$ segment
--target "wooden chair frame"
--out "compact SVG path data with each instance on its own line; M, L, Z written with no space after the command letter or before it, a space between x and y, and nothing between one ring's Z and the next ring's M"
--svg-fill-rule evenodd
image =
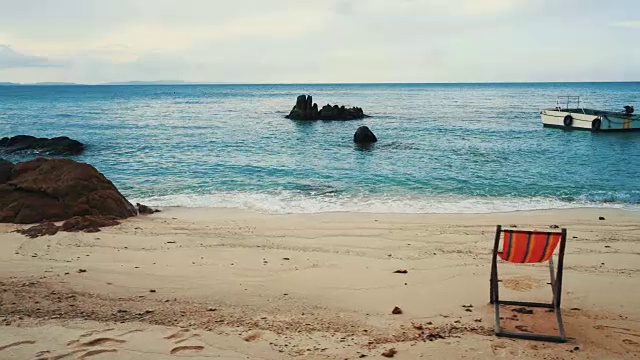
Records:
M494 305L495 325L495 335L501 337L507 337L541 341L556 342L563 343L567 341L566 337L560 309L561 302L563 271L563 267L567 233L566 229L562 228L560 232L544 232L549 233L561 234L560 245L558 253L558 264L557 269L554 269L553 256L549 258L550 283L552 291L552 302L548 303L509 301L499 299L499 284L497 260L499 245L503 231L501 224L496 227L495 241L492 256L492 261L490 281L490 303ZM558 325L559 336L517 332L503 331L500 325L500 305L510 305L530 307L546 308L555 312ZM529 231L532 233L542 233L537 231Z

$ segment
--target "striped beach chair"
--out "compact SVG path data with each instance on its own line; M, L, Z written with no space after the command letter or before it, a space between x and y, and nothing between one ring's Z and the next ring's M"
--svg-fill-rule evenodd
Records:
M560 310L562 288L563 266L567 234L566 229L555 232L529 231L510 229L503 229L499 224L496 229L495 241L492 256L492 261L490 281L490 303L494 305L495 321L495 336L554 342L567 342ZM523 264L549 262L550 282L552 293L552 303L525 302L500 300L499 296L498 257L506 262ZM506 305L545 308L549 309L555 313L558 325L559 336L518 332L502 331L500 324L500 305ZM554 270L553 253L560 244L557 256L558 260L557 269ZM502 242L502 250L500 251L500 242Z

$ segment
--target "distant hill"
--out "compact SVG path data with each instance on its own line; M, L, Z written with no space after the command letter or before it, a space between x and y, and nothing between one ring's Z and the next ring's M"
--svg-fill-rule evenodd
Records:
M137 81L115 82L111 82L100 84L101 85L174 85L195 84L199 83L192 83L184 81L178 80L159 80L157 81Z
M82 84L63 82L49 82L27 83L22 83L4 82L0 82L0 86L54 86L75 85L80 85Z
M47 86L52 86L71 85L82 85L82 84L66 82L36 82L38 83L26 84L23 85L28 85Z
M133 81L115 82L111 82L96 84L94 85L201 85L224 84L235 84L228 82L193 82L178 80L159 80L155 81ZM25 83L4 82L0 82L0 86L58 86L81 85L87 85L89 84L84 84L68 82L47 82Z

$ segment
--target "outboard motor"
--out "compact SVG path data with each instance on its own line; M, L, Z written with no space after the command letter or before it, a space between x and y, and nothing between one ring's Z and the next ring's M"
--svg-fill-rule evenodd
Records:
M632 106L627 106L629 105L625 106L624 105L625 113L626 115L630 115L634 113L634 107Z

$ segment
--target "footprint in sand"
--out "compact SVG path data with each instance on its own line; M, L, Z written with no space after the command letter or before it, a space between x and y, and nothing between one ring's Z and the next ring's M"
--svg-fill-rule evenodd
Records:
M82 348L106 345L125 344L128 341L110 337L100 337L83 342L81 342L82 339L96 334L99 334L114 330L113 328L111 329L98 330L90 331L79 336L79 339L75 339L68 342L66 346L84 347ZM92 350L82 349L78 349L73 351L59 355L44 357L44 354L37 355L37 360L60 360L65 359L77 354L81 354L77 359L85 359L100 354L117 352L117 349L98 349ZM136 329L123 333L117 337L121 336L143 331L143 330Z
M253 332L248 334L243 337L243 340L247 342L251 342L260 339L262 336L263 335L259 332Z
M92 330L84 333L79 336L80 339L98 334L104 333L115 330L114 328L108 328L104 329Z
M189 330L187 329L181 329L176 332L165 337L163 338L169 340L182 338L185 334L189 332Z
M60 360L70 358L71 356L79 354L77 359L84 359L105 353L113 353L119 351L116 349L102 349L88 350L87 347L95 347L105 345L113 345L126 343L128 341L112 337L96 337L98 338L83 340L92 336L109 332L115 330L114 328L109 328L107 329L93 330L83 333L76 339L70 340L67 344L68 347L82 348L65 353L52 356L44 357L45 354L41 354L37 355L37 360ZM125 335L133 332L142 331L140 330L135 330L122 334Z
M194 338L202 336L199 334L195 333L185 337L185 335L191 330L187 329L181 329L174 333L164 337L164 339L169 340L175 340L173 344L179 344L187 341ZM204 346L196 345L192 345L190 346L179 346L175 347L170 350L170 354L174 354L185 351L202 351L204 348Z
M47 350L42 350L44 351L40 351L35 354L36 359L37 358L41 358L51 353L51 351Z
M117 350L115 349L99 349L95 350L91 350L78 357L79 360L83 360L89 357L104 353L110 353L117 352Z
M87 350L80 349L79 350L75 350L70 352L58 355L46 357L37 357L36 360L61 360L69 357L76 354L83 352Z
M495 344L491 344L491 349L494 356L504 356L506 353L507 345L506 345L503 343L493 343Z
M544 285L541 281L530 276L517 276L519 277L514 277L502 280L504 287L512 290L519 291L527 291L531 290L535 288L541 287Z
M629 339L623 339L622 342L627 345L630 345L636 347L640 347L640 343L637 342L633 340Z
M185 338L175 341L174 344L179 344L187 341L194 338L199 337L202 335L195 333L197 334L192 334Z
M204 346L180 346L173 348L170 352L172 355L182 351L202 351L204 348Z
M121 344L126 342L126 340L117 339L113 338L101 337L103 338L98 338L79 344L79 346L87 347L91 347L98 346L106 344Z
M139 329L135 329L128 331L121 334L115 336L120 337L125 336L130 334L139 332L143 332L145 330Z
M12 347L29 344L34 344L37 342L33 340L23 340L25 341L20 341L9 344L2 346L0 346L0 351L2 351Z

